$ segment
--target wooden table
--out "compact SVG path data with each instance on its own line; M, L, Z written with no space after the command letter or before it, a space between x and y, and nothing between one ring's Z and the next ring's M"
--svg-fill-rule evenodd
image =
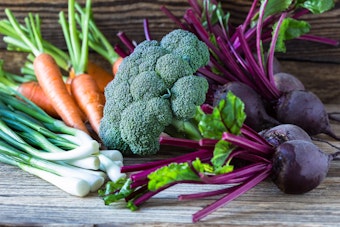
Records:
M191 215L216 199L214 198L183 202L177 200L177 195L205 190L215 189L222 186L211 186L179 185L164 191L144 204L140 210L135 212L126 209L122 202L111 206L105 206L102 200L94 193L84 198L73 197L42 180L13 167L0 163L0 226L115 226L192 226L339 226L340 220L340 160L332 161L330 170L326 179L318 188L304 195L286 195L282 193L269 180L261 183L244 195L210 215L197 224L191 224ZM93 0L93 9L96 21L100 28L113 44L117 42L116 32L125 31L129 37L140 42L144 38L142 24L143 19L148 18L153 37L157 39L172 29L176 27L159 9L161 5L166 5L178 16L182 15L188 5L186 0L167 0L143 1L131 0L123 1L113 0L107 1ZM306 88L316 93L327 106L330 111L340 111L340 91L339 87L340 63L340 47L332 47L297 40L289 43L287 53L278 55L279 59L283 62L284 70L294 74L305 84ZM59 47L65 49L65 45L58 22L58 11L67 9L67 0L46 0L24 1L2 0L0 4L0 19L5 17L3 10L9 7L21 21L29 12L39 13L44 22L43 29L43 36ZM340 24L340 1L336 0L334 10L320 16L314 15L305 17L312 25L312 34L324 36L339 40ZM25 55L14 52L6 52L4 43L0 41L0 59L5 59L5 68L12 72L18 72L25 59ZM246 14L252 1L246 0L226 0L222 2L232 13L233 22L240 22ZM317 143L321 148L328 152L334 152L333 148L325 144ZM126 158L124 163L128 164L146 160ZM340 135L340 125L333 123L333 128ZM153 159L173 155L161 153ZM93 60L103 63L102 59L91 56ZM339 142L331 140L335 145L340 146Z
M57 188L38 178L11 166L0 164L0 225L15 226L21 225L52 226L121 226L125 225L130 226L191 226L192 214L214 201L218 197L191 201L178 201L177 196L184 193L215 189L223 187L207 185L201 186L186 184L176 186L162 192L143 205L140 210L133 212L127 209L124 202L108 206L104 205L103 201L94 193L84 198L71 196L61 191ZM207 217L195 225L210 226L326 226L339 226L340 220L340 160L333 160L327 177L319 187L308 193L301 195L286 195L279 191L273 183L268 180L261 183L247 193ZM129 164L149 160L147 159L125 158L125 164ZM334 152L333 148L324 143L318 143L319 147L328 152ZM339 111L340 105L326 105L329 111ZM333 129L340 135L340 124L332 124ZM340 143L321 135L322 139L327 139L339 147ZM162 153L150 159L156 159L171 155Z

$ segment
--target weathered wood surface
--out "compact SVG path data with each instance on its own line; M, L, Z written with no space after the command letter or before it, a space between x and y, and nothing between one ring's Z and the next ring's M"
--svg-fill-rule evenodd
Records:
M123 204L117 204L113 206L104 206L103 201L94 193L90 196L83 198L69 196L48 183L8 165L0 164L0 226L26 226L30 225L43 226L145 226L190 226L192 214L214 200L208 199L192 201L177 201L177 195L185 193L211 189L216 187L208 186L180 185L165 191L149 201L138 211L133 213L125 208ZM197 226L334 226L338 226L340 222L340 161L336 160L332 164L327 178L318 188L307 194L295 196L282 194L270 181L264 182L228 205L220 209L200 222ZM188 5L186 0L143 1L93 0L93 6L96 20L99 26L113 44L117 42L116 32L125 31L129 37L138 41L143 39L142 19L148 18L153 37L157 39L176 26L158 9L162 5L167 5L176 15L181 16ZM279 56L285 70L297 75L304 83L307 88L313 91L327 104L329 111L340 111L340 91L339 87L340 65L340 48L299 41L289 42L287 53ZM0 19L4 17L3 9L10 8L20 20L29 12L38 13L42 16L44 37L60 47L65 48L58 22L58 11L67 9L67 0L48 0L25 1L1 0L0 5ZM309 16L305 18L312 23L312 34L325 36L340 40L340 2L336 0L336 9L321 16ZM4 51L5 46L0 40L0 58L5 60L5 68L14 72L18 72L25 58L23 54ZM234 15L233 20L237 22L241 21L248 9L251 1L234 1L228 0L223 3ZM329 152L335 151L327 145L319 143L320 147ZM143 161L130 158L125 160L126 164ZM102 59L95 55L90 56L96 61L106 64ZM340 124L334 124L334 129L340 135ZM174 155L161 153L157 158ZM332 141L335 145L340 146L339 142Z
M92 1L94 15L97 25L108 38L113 45L119 43L118 39L116 35L119 31L123 31L132 39L138 42L144 39L143 23L143 19L147 18L153 38L158 39L177 26L159 9L163 5L167 6L177 17L182 17L184 12L188 6L188 0L170 0L142 1L128 0L124 1L112 0L108 1L96 0ZM285 70L294 74L303 81L307 88L316 93L324 103L340 103L340 91L339 86L340 66L340 46L336 47L318 44L299 40L296 40L288 43L287 53L278 55L279 59L284 62ZM21 22L28 12L39 13L42 19L42 29L44 38L45 38L59 47L65 49L65 44L58 20L58 12L67 10L67 1L63 0L45 1L47 0L21 1L4 0L0 2L0 19L5 18L4 8L10 8ZM329 12L319 15L309 15L304 17L312 26L311 34L327 37L340 41L340 0L335 0L335 8ZM231 12L232 21L236 24L242 22L249 8L252 1L246 0L234 1L230 0L222 1L225 9ZM0 40L0 58L5 60L6 64L5 67L18 72L23 60L23 56L12 53L5 52L5 44ZM102 58L94 60L105 63ZM86 1L78 1L82 3Z
M159 9L163 4L168 8L178 17L182 17L184 12L188 6L188 0L157 0L151 1L129 0L111 0L107 1L99 0L92 0L94 17L99 27L108 38L114 43L118 42L117 32L124 31L131 38L137 41L144 40L143 19L147 18L149 20L151 33L154 38L159 38L177 26ZM65 47L65 44L58 20L58 12L67 10L67 0L56 0L52 1L42 0L29 1L23 0L16 1L8 0L2 0L0 3L0 18L5 17L4 9L9 7L21 22L28 12L37 13L41 16L43 23L43 36L48 40L60 47ZM299 41L294 41L289 44L288 49L288 53L282 57L288 59L340 63L340 47L335 48L319 44ZM302 17L310 22L312 26L311 34L327 37L340 40L340 0L335 0L335 8L332 10L321 15L310 15ZM240 0L236 1L230 0L223 0L223 7L231 13L232 22L238 24L244 19L252 1L246 0ZM0 48L5 48L4 44L0 43ZM81 0L80 3L85 2Z
M164 191L144 204L139 211L132 212L126 208L124 203L119 203L106 207L96 193L84 198L73 197L40 179L8 165L0 164L0 226L109 226L202 226L309 226L339 226L340 220L340 160L334 160L326 178L319 187L303 195L287 195L280 192L269 180L261 183L251 190L229 204L219 209L195 225L191 223L192 214L217 199L217 197L192 201L177 201L177 195L220 188L223 186L215 186L179 185ZM150 160L148 159L125 158L125 164L135 163ZM319 147L327 152L335 152L333 148L324 143L318 143ZM176 152L166 154L162 152L153 158L161 158L173 156ZM339 105L327 105L328 110L333 111L339 109ZM332 124L332 128L340 135L340 124ZM340 142L329 140L335 145L340 146ZM320 137L324 139L330 139L325 136Z

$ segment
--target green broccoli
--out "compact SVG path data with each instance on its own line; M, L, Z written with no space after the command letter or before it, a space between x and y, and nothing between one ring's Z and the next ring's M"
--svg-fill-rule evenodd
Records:
M166 35L161 42L147 40L137 45L134 51L123 60L114 80L109 83L105 90L106 103L104 107L104 115L100 124L99 135L103 143L107 148L118 149L127 154L149 155L154 154L160 149L159 136L171 125L180 126L179 121L188 121L194 117L197 106L204 103L208 89L208 83L205 78L193 75L199 68L205 66L209 60L209 51L206 45L190 32L178 29Z
M181 120L190 119L195 115L196 111L196 107L200 105L205 101L206 97L201 94L199 96L197 91L202 91L207 92L208 88L208 85L205 78L192 75L182 77L177 80L172 87L170 91L171 95L170 100L171 98L171 107L175 118Z
M169 51L173 54L178 56L189 63L194 73L201 67L203 62L208 62L210 57L210 53L206 51L207 47L205 43L201 42L193 33L183 30L177 29L168 34L169 35L164 36L160 42L160 45L164 48Z

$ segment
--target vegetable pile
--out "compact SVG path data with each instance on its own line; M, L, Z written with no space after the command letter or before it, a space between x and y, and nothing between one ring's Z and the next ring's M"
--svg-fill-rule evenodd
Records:
M180 183L225 185L225 189L190 194L178 195L179 200L196 199L213 196L221 196L217 201L205 207L193 215L193 222L199 221L215 210L238 197L269 177L284 193L299 194L307 192L318 186L326 176L331 161L340 155L340 151L330 154L326 154L313 144L307 133L298 126L282 124L259 134L243 123L245 116L243 102L229 91L226 97L213 110L209 109L204 112L200 111L195 118L200 119L198 125L203 138L199 140L184 139L161 137L165 142L161 143L185 148L189 147L196 148L193 152L169 159L146 163L125 166L121 169L123 173L128 173L129 177L119 179L117 182L110 182L99 192L106 204L110 204L124 199L131 210L135 210L153 196L170 187Z
M4 36L4 41L8 44L7 48L11 51L21 51L27 53L27 61L22 68L23 75L15 75L4 70L4 61L0 60L0 162L16 166L53 184L71 195L80 196L85 196L92 192L96 192L108 179L114 181L123 176L120 172L123 159L121 152L115 149L111 150L104 150L98 140L92 137L98 137L99 124L102 117L105 100L103 91L108 82L115 78L111 73L105 73L110 77L102 77L88 74L98 70L98 66L88 62L89 36L103 40L104 36L99 32L91 18L91 1L87 1L84 10L73 0L69 0L68 22L66 22L64 12L60 12L60 22L69 51L69 55L42 38L39 15L29 14L25 19L25 24L20 24L13 14L9 9L4 9L8 19L0 20L0 31ZM112 51L110 57L111 61L119 59L119 55ZM63 73L70 73L64 77ZM78 21L79 26L75 27Z
M68 50L68 54L61 50L43 38L41 32L41 21L38 14L34 15L30 13L25 19L25 24L20 24L13 14L10 9L4 9L8 19L4 19L0 21L0 31L4 36L4 40L7 44L7 49L11 51L20 51L29 53L27 57L27 61L22 70L28 82L36 81L39 85L36 91L43 92L48 98L43 100L38 95L42 93L33 94L28 91L22 85L18 90L32 101L37 103L42 108L49 108L45 110L52 115L61 119L68 125L83 130L84 132L98 134L100 121L103 114L103 107L105 103L104 90L106 86L114 77L113 73L109 73L97 65L88 60L88 50L90 46L96 46L96 50L101 51L106 48L106 56L112 64L120 58L113 48L109 49L108 42L96 26L91 15L91 1L87 1L84 9L74 1L69 1L68 16L68 21L62 10L59 15L59 20ZM87 123L88 121L91 127L91 132L88 131Z
M217 201L205 207L193 215L193 222L198 221L249 190L269 177L282 192L293 194L305 193L317 187L326 176L331 162L340 155L340 151L327 155L314 144L312 138L319 133L325 133L334 138L339 139L332 131L329 122L329 116L335 119L334 115L328 114L319 98L311 92L293 75L281 71L279 63L274 56L277 51L286 52L285 41L295 38L336 45L337 41L309 35L310 25L298 18L308 13L322 13L333 8L333 0L315 1L270 0L254 1L244 22L235 27L229 20L231 14L223 12L221 3L211 0L198 1L188 0L190 6L181 20L175 17L165 6L161 8L180 28L169 32L159 41L150 38L147 20L144 20L145 40L136 45L122 31L117 34L126 47L112 46L95 24L91 10L91 1L87 0L84 9L73 0L69 0L67 17L64 12L59 12L59 21L67 48L67 53L42 38L40 15L29 14L21 25L11 11L6 8L7 19L0 20L0 30L9 51L20 51L27 54L27 60L21 69L22 75L15 75L3 69L4 61L0 62L0 161L15 166L40 177L73 195L82 196L97 191L107 205L124 199L131 210L135 210L155 195L172 186L181 183L226 185L223 189L179 196L179 200L196 199L213 196L221 196ZM184 153L179 156L157 161L123 166L123 155L146 156L156 154L163 145L175 147ZM95 51L111 64L113 72L107 72L88 59L89 48Z
M202 6L196 1L189 1L191 7L185 13L183 22L176 18L163 6L163 11L179 25L181 29L190 31L208 46L210 53L209 64L199 68L196 74L208 78L209 88L206 101L196 111L194 118L201 135L200 139L183 138L179 136L160 136L159 144L194 149L191 153L165 160L122 167L121 171L128 176L116 182L110 182L99 192L107 205L124 199L131 210L136 210L146 201L167 188L180 183L203 184L219 184L226 185L225 189L194 194L179 195L179 200L194 199L220 195L220 199L204 208L193 215L193 222L197 221L246 192L265 179L270 178L283 193L298 194L305 193L317 187L326 177L331 161L339 156L339 152L327 154L320 150L312 141L311 136L321 133L325 133L336 139L340 139L330 128L328 116L321 102L315 94L305 90L303 84L294 76L280 71L278 62L274 57L274 51L285 51L285 40L297 38L311 40L337 46L337 41L305 35L309 30L309 24L297 19L308 12L321 13L332 8L333 4L329 0L319 4L309 4L303 1L298 2L288 1L254 1L247 17L243 24L235 27L228 22L229 15L222 12L221 5L213 1L203 1Z
M295 124L301 127L312 136L323 133L339 140L339 136L335 135L330 126L327 112L318 97L310 91L306 91L300 81L292 75L281 72L277 61L274 56L274 52L286 52L285 42L292 39L301 39L324 43L331 45L339 45L338 41L306 34L310 31L310 26L306 21L300 20L301 16L310 13L319 14L334 8L334 0L320 1L298 1L286 0L282 1L272 0L254 1L243 23L234 26L229 20L231 15L223 11L221 4L216 1L201 1L189 0L190 7L186 10L183 20L176 18L165 6L161 9L182 28L192 32L198 36L200 40L206 43L211 53L210 62L206 67L202 67L199 72L209 79L211 90L210 99L205 102L214 105L229 91L233 92L245 102L247 115L246 124L258 131L283 123Z

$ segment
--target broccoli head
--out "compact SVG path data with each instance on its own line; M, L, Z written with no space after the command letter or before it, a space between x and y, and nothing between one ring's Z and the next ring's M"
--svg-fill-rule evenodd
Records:
M209 60L210 56L207 45L199 40L194 34L188 31L180 29L177 29L163 37L160 43L161 46L173 54L178 56L184 60L188 62L194 73L201 67L207 64Z
M104 115L100 124L99 136L106 147L112 149L119 149L125 154L131 153L142 155L155 154L159 149L159 137L166 127L176 120L188 120L194 117L195 113L196 107L204 103L206 94L208 89L208 83L205 78L194 75L198 68L205 66L209 60L209 52L207 47L194 34L181 30L175 30L163 38L161 42L153 40L140 43L129 56L125 57L119 68L114 80L109 83L105 90L106 102L104 108Z

